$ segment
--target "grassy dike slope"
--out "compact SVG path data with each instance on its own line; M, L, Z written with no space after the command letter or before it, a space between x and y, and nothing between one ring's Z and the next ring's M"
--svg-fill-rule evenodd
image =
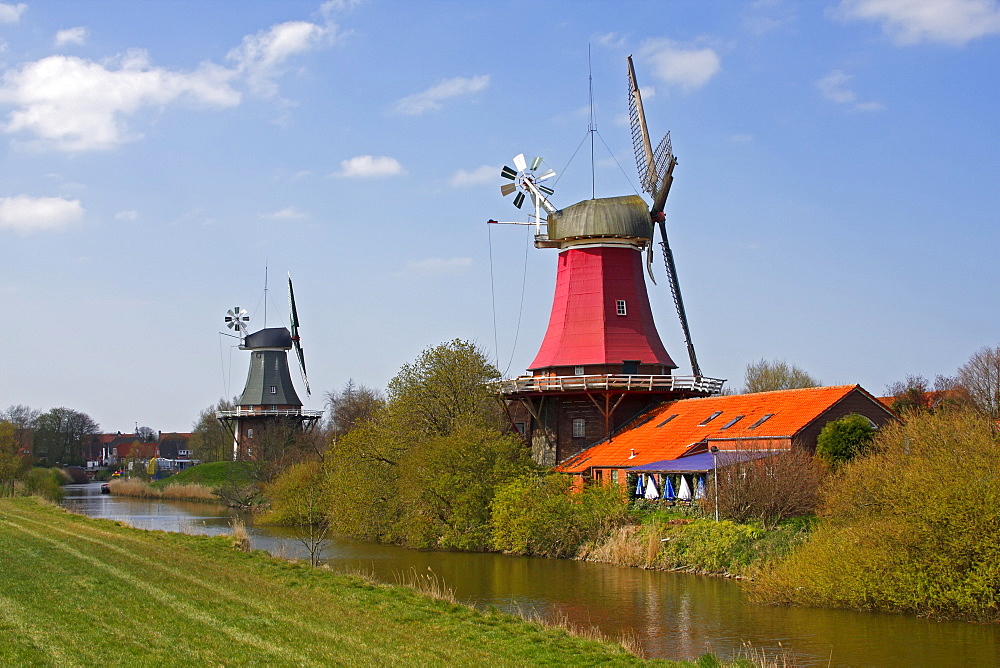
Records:
M466 607L428 598L409 589L378 584L272 558L261 553L246 554L233 549L228 538L140 531L109 521L81 517L33 499L0 499L0 665L346 665L481 664L646 665L617 646L583 639L501 614L484 614Z

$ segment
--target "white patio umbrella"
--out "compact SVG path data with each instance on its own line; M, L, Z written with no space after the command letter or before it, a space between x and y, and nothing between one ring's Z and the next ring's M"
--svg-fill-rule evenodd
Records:
M681 474L680 479L681 480L677 497L682 500L689 500L692 498L692 494L691 489L686 476L682 475Z
M645 498L650 500L654 500L658 499L659 495L656 485L655 480L651 475L647 478L645 490L644 497Z

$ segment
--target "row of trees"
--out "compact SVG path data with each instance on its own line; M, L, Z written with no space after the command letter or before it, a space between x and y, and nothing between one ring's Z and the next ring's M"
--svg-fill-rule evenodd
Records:
M81 465L85 463L85 445L89 438L100 431L99 425L86 413L63 407L53 408L44 413L24 405L14 405L0 412L0 419L11 424L22 441L29 445L37 461L50 465Z

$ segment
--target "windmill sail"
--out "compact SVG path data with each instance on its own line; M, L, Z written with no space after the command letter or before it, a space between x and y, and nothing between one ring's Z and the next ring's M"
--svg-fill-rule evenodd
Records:
M669 284L684 336L693 375L701 377L701 370L696 358L673 257L668 241L663 213L673 179L672 173L677 161L673 154L669 131L653 151L650 141L639 88L637 84L632 58L628 56L629 106L633 145L641 184L644 190L653 197L653 205L650 211L652 220L658 224L661 235L661 245ZM652 262L651 251L647 257L647 268L652 279L651 266Z
M299 328L299 322L294 299L294 295L291 277L288 275L288 291L290 314L290 330L293 347L298 361L303 382L308 396L312 395L307 376L304 358L304 352L300 343Z

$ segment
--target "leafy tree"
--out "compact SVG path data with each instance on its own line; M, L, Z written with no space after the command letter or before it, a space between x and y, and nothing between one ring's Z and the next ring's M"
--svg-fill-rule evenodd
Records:
M34 439L35 456L49 464L83 465L83 444L85 439L94 434L99 433L99 425L84 413L67 408L61 407L52 409L37 418Z
M500 375L474 344L457 340L426 349L413 363L405 364L390 383L386 402L336 441L329 457L334 486L335 530L349 535L421 545L441 544L470 547L484 543L484 514L474 506L488 503L489 492L504 466L520 467L527 459L513 461L513 442L503 436L500 408L491 384ZM470 464L478 461L482 469Z
M500 427L501 414L491 383L500 379L500 374L475 344L457 339L425 350L414 362L403 365L388 387L388 397L391 410L403 424L418 434L440 436L450 434L459 423L473 423Z
M975 352L965 364L959 368L957 376L957 383L963 387L968 393L977 408L982 412L994 418L1000 418L1000 346L992 348L987 346Z
M344 435L352 429L371 419L375 413L385 405L385 399L379 391L360 384L356 384L353 379L349 379L340 392L334 391L327 392L325 396L326 404L329 414L329 427L331 437L335 439Z
M401 461L398 484L399 492L398 503L405 512L399 529L402 541L413 547L438 547L468 550L488 549L490 541L490 503L498 486L535 468L528 451L518 437L482 427L469 426L458 428L449 435L429 437L418 442L405 453Z
M792 389L806 388L819 386L819 381L800 368L794 365L789 365L783 361L762 359L746 365L744 393L752 393Z
M331 479L320 461L304 461L290 466L273 481L265 486L264 491L271 503L271 510L264 518L264 522L292 527L295 536L309 552L311 566L317 566L322 552L327 545L331 527L332 489Z
M851 414L828 423L824 426L817 438L816 455L822 460L835 467L852 460L859 455L864 454L877 429L868 418L858 414Z
M15 482L23 478L31 466L30 459L22 454L20 444L17 438L17 430L14 424L3 419L0 423L0 496L13 496Z
M192 434L189 444L193 454L193 458L206 462L210 462L231 460L233 455L233 437L219 421L216 417L216 411L234 410L236 398L231 401L224 399L200 412L198 418L193 427Z

